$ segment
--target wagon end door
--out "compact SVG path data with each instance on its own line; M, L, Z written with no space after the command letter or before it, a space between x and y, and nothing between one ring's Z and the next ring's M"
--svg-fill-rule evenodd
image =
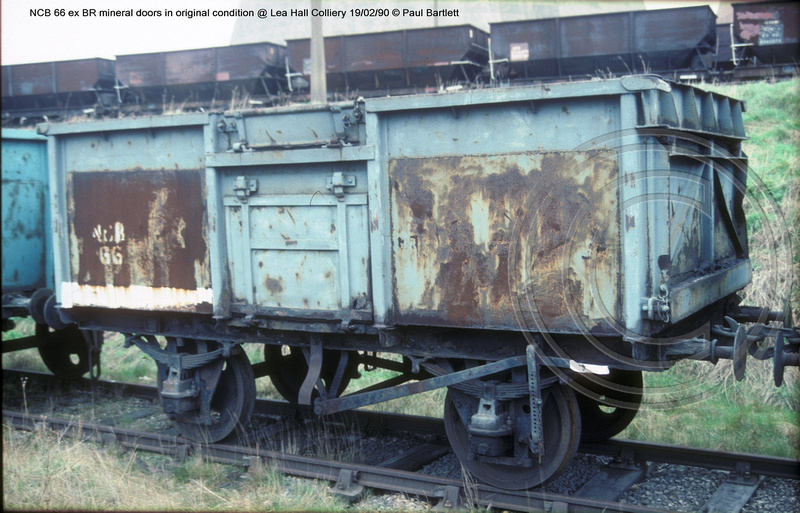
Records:
M625 209L621 222L624 228L627 317L632 332L648 336L671 326L671 332L688 338L704 334L693 330L702 329L709 337L707 320L714 305L719 305L748 284L752 275L748 251L744 205L747 182L747 158L741 148L744 137L741 102L717 94L672 84L668 90L647 91L641 102L643 125L637 127L641 139L626 152L622 187ZM637 324L640 318L646 323L643 328Z

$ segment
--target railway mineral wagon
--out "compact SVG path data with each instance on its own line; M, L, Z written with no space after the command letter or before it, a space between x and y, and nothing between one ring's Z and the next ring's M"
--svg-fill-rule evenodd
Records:
M44 228L50 219L47 156L47 139L31 130L2 129L2 218L3 228L2 251L2 293L30 294L38 289L52 286L52 234Z
M62 323L55 307L53 253L51 222L47 138L37 134L32 130L2 129L2 331L8 331L15 327L14 317L30 317L36 322L35 335L3 342L3 353L37 346L44 363L53 373L64 379L77 378L89 371L91 366L89 340L100 342L100 335L80 331L76 325Z
M254 378L267 375L286 398L324 415L448 386L443 415L453 449L465 467L483 481L506 488L526 489L560 473L583 440L611 437L630 422L641 399L641 372L663 370L679 359L731 359L740 378L749 352L775 338L776 376L797 361L798 331L768 324L783 313L737 306L736 294L752 278L742 202L747 173L741 101L646 75L611 80L363 100L344 103L39 126L49 140L57 301L61 320L87 329L118 331L158 362L161 400L185 436L209 442L229 438L247 425L254 406ZM344 391L362 365L395 370L397 377L355 393ZM252 366L240 345L246 341L264 344L265 361Z

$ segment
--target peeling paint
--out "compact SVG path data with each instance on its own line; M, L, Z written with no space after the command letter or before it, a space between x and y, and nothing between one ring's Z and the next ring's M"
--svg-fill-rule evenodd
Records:
M91 290L125 290L137 286L141 290L189 291L210 289L210 275L202 172L198 170L167 171L131 170L127 171L72 173L68 174L70 236L72 281ZM75 294L75 305L102 306L98 302L85 305L81 301L108 298L131 308L140 308L134 304L136 298L149 299L151 293L129 294L118 302L119 292L97 294L92 293ZM156 302L160 308L167 308L166 300L173 296L176 310L184 310L193 295L184 293L164 293Z
M520 297L536 297L535 312L556 329L578 330L580 323L596 324L597 320L617 314L618 271L613 267L618 261L616 161L605 152L576 153L546 152L480 156L393 159L389 167L392 182L393 256L395 275L395 294L399 322L448 326L477 326L519 328L513 309ZM510 261L525 264L527 268L510 269ZM602 300L596 298L599 280L604 288Z
M111 286L95 286L64 282L62 286L62 292L61 303L63 308L71 308L75 306L101 306L105 308L120 308L140 310L157 310L210 312L213 299L212 289L208 288L190 290L171 288L161 288L138 286L134 285L129 287Z

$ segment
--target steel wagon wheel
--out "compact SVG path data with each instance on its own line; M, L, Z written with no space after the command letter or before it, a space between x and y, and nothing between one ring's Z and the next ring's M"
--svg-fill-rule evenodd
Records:
M581 417L581 442L597 442L606 440L620 433L631 423L637 413L642 400L643 388L643 379L641 371L611 369L609 376L581 376L576 380L577 384L586 389L590 395L582 393L576 394Z
M176 415L175 422L181 434L188 439L204 443L213 443L233 439L248 426L254 409L256 395L255 380L251 364L246 354L240 347L236 347L225 361L218 383L211 399L211 424L204 424L201 420L199 413L190 412L186 414ZM165 377L163 369L159 369L159 392Z
M47 368L57 377L67 380L75 380L80 378L90 370L89 355L89 343L87 339L87 334L82 331L75 325L71 325L61 330L49 331L49 327L44 324L36 324L36 337L47 340L38 347L38 351Z
M480 457L471 459L470 448L470 435L459 412L464 412L463 403L458 408L456 402L469 401L466 411L477 412L478 399L449 389L445 400L444 421L448 439L454 452L463 466L478 479L490 485L505 489L522 490L541 485L562 471L571 460L577 450L580 439L580 419L574 393L568 386L557 384L543 390L542 420L544 453L540 459L533 455L524 461L527 466L520 464L501 464L488 462ZM515 432L511 434L511 446L529 438L530 433ZM529 400L526 396L518 407L522 412L529 411L524 405ZM511 449L507 457L514 457ZM525 450L529 450L525 441Z

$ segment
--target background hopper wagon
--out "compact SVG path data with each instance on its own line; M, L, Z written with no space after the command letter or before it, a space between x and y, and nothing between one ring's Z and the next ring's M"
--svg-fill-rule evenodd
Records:
M325 54L328 88L342 93L355 92L367 96L372 96L390 91L423 91L427 88L434 90L459 83L471 82L482 73L482 69L488 60L487 39L489 34L472 26L457 26L404 30L329 37L325 37ZM288 61L290 68L307 79L310 73L310 39L287 40Z

